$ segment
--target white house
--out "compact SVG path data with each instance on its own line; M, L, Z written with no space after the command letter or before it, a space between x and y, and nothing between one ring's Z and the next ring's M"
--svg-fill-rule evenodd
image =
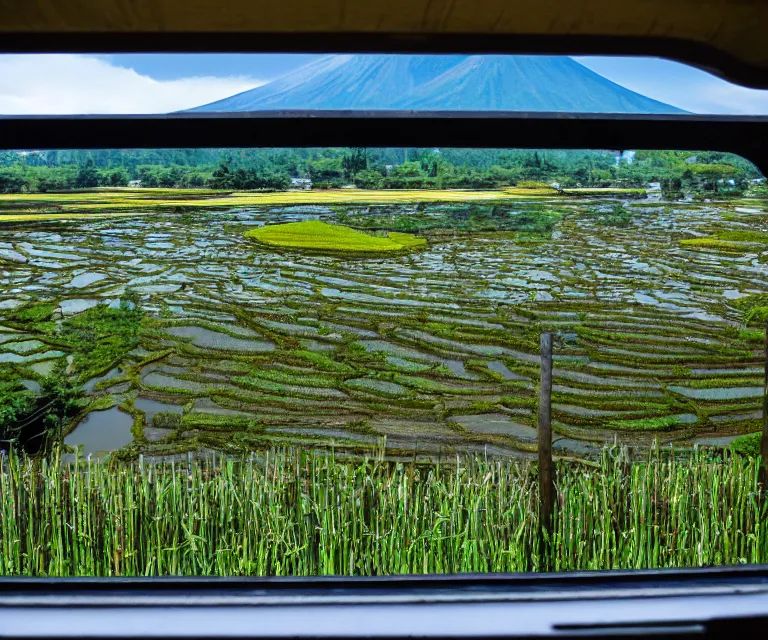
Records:
M312 186L312 181L308 178L296 178L292 177L290 181L291 181L291 188L299 190L310 190Z

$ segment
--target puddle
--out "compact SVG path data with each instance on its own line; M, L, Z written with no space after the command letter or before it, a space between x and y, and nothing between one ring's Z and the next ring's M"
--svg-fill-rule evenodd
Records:
M47 361L31 364L29 367L31 370L40 375L45 376L49 375L53 370L56 364L56 361Z
M65 316L75 315L83 312L98 305L100 301L92 299L70 299L60 301L60 307L61 313Z
M346 385L366 391L394 397L402 396L407 394L406 389L400 385L392 382L384 381L368 378L360 378L346 381Z
M158 388L165 388L171 390L176 389L180 389L192 392L200 392L208 390L210 386L193 381L176 378L159 373L150 373L143 378L142 382L147 386Z
M738 436L707 437L696 439L693 444L699 446L705 446L723 448L729 447Z
M518 440L524 441L535 442L537 438L537 431L535 428L513 422L505 414L480 414L476 415L470 415L456 416L449 418L449 422L454 422L471 433L489 435L503 435L512 437Z
M85 383L83 389L88 392L92 392L97 384L102 381L110 380L115 378L120 375L120 369L116 367L111 370L107 373L101 376L92 379Z
M133 418L115 407L108 410L90 412L77 426L74 431L67 436L64 441L66 445L75 447L82 446L83 455L108 453L131 443L133 439L131 428L133 424Z
M703 400L710 400L714 401L723 400L731 400L763 397L763 387L738 387L726 388L696 389L678 386L669 386L669 390L689 398Z
M35 393L39 393L41 389L40 385L37 381L33 380L22 380L22 385L29 391Z
M527 381L531 379L512 372L502 361L492 361L487 363L488 369L504 377L505 380L510 380Z
M65 286L71 288L85 288L108 277L101 273L85 273L75 277Z
M191 338L194 345L199 347L234 351L267 352L274 351L274 345L270 342L249 340L233 337L225 333L221 333L197 326L180 326L166 329L166 332L176 337Z
M737 413L710 416L709 420L716 423L725 422L732 422L752 420L758 420L762 418L762 410L757 410L757 411Z
M602 447L600 445L578 440L563 438L553 442L553 450L556 454L563 455L587 455L594 454L600 451Z

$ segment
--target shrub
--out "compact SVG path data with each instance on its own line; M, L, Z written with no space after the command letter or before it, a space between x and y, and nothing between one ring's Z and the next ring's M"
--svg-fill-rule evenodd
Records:
M756 457L760 455L760 451L761 431L740 436L733 441L730 447L733 452L743 455L752 457Z

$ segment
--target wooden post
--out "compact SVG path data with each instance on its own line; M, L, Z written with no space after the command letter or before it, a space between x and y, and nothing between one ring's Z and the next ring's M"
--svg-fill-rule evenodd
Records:
M761 458L758 478L759 488L761 495L768 487L768 323L766 323L765 346L763 405L762 435L760 445L760 452Z
M540 381L540 390L538 414L538 448L539 470L539 519L542 534L550 535L552 531L552 517L554 506L554 486L552 448L551 408L552 380L552 333L542 333L540 337L541 368Z

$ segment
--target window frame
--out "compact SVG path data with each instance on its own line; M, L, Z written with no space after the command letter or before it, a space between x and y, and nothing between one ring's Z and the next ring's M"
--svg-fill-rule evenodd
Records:
M598 637L707 635L713 637L768 627L768 565L706 569L641 571L366 578L166 578L52 579L0 578L0 637L350 637ZM761 141L768 139L768 117L751 116L647 115L480 112L436 112L285 111L235 114L205 113L144 116L0 116L0 149L383 146L434 147L652 149L707 149L741 154L768 174L768 152ZM528 53L661 55L719 70L722 75L751 86L768 88L768 73L705 46L682 41L653 39L568 37L420 36L353 34L90 34L4 34L0 46L3 52L192 51L292 52L337 51ZM206 615L204 619L178 615L189 606ZM455 627L457 613L473 622L472 629ZM372 614L383 620L382 627L369 627Z

